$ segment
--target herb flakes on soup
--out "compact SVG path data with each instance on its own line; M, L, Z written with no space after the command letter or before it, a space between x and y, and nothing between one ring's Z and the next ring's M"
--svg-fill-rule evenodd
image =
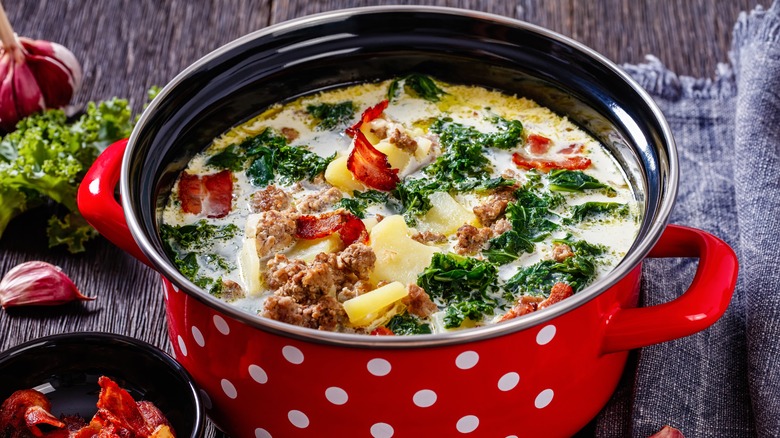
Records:
M498 323L547 308L575 294L612 270L625 255L639 230L639 205L619 166L603 146L571 122L532 101L475 86L451 85L417 73L391 80L334 89L272 106L255 118L229 130L192 159L175 184L162 214L160 234L169 256L182 273L203 290L250 313L304 327L341 332L381 335L405 335L438 333Z

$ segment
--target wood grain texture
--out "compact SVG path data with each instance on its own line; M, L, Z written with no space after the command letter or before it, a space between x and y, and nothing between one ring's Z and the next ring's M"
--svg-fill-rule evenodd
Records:
M141 111L149 86L165 84L189 64L235 38L268 25L309 14L342 8L386 4L419 4L466 8L521 19L553 30L580 41L618 63L639 63L650 53L679 74L712 77L718 63L727 61L733 25L740 11L753 9L758 3L753 0L671 0L542 1L440 0L415 2L351 0L162 0L35 0L3 2L18 35L55 41L69 47L81 61L85 73L83 87L74 99L76 104L117 96L127 97L136 111ZM51 308L18 308L0 312L0 350L46 335L76 331L103 331L131 335L170 351L166 335L161 283L157 274L101 238L89 244L86 254L72 255L60 248L48 249L44 231L47 217L58 209L54 206L29 212L13 221L0 241L0 274L26 260L43 260L61 266L85 294L98 297L94 302ZM219 435L210 427L208 436Z

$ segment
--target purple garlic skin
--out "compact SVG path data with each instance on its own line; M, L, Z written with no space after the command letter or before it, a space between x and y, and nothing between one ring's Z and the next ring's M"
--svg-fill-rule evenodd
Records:
M94 300L94 297L88 297L83 295L68 276L58 267L42 261L29 261L21 264L8 271L0 282L0 305L4 308L27 305L51 306L64 304L76 300Z
M72 52L60 44L47 41L18 37L18 46L4 49L0 55L0 130L7 132L13 131L18 121L34 113L49 109L66 107L82 83L82 68Z

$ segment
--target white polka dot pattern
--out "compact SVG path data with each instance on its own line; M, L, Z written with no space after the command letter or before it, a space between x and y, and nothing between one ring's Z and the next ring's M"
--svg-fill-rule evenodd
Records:
M226 395L227 396L232 399L236 399L238 395L236 387L228 380L226 379L222 379L221 382L221 386L223 391Z
M458 368L465 370L473 368L477 364L479 360L479 356L476 352L472 351L465 351L457 356L455 363Z
M414 394L413 399L414 404L419 407L426 408L431 406L436 403L437 398L437 394L431 390L425 389L419 391Z
M214 315L213 320L213 322L215 326L220 333L224 335L228 335L230 333L230 329L227 323L224 318L223 318L219 315Z
M542 409L548 406L551 402L553 398L554 394L553 389L545 389L536 396L534 404L537 409Z
M183 356L187 357L187 348L185 342L184 344L184 339L180 336L178 336L177 339L179 348Z
M193 338L198 346L203 347L205 346L205 340L202 333L196 326L192 326L191 330Z
M346 391L341 388L337 387L328 387L325 392L326 399L330 402L335 405L341 405L345 404L348 400L348 395Z
M266 430L262 428L257 428L255 431L255 438L272 438L271 434Z
M391 364L387 360L379 358L375 358L370 360L367 364L367 368L369 372L373 375L381 377L389 374L392 368Z
M371 436L374 438L391 438L394 434L394 430L392 426L386 423L377 423L372 425L370 429Z
M472 431L476 430L479 424L479 418L473 415L467 415L458 420L457 425L456 423L456 428L459 432L464 434L474 432Z
M538 345L545 345L552 341L556 333L556 327L553 325L547 325L540 330L537 334L536 341Z
M297 365L301 364L304 360L304 356L301 350L293 346L287 345L282 348L282 353L285 359L289 362Z
M268 379L267 374L264 369L257 365L252 364L248 368L249 373L253 380L258 383L263 384L267 383Z
M515 388L519 382L519 374L515 372L511 372L504 375L500 378L498 382L498 386L499 390L504 391L509 391Z
M303 429L309 427L309 420L307 416L303 412L296 410L292 410L288 412L288 420L296 427Z

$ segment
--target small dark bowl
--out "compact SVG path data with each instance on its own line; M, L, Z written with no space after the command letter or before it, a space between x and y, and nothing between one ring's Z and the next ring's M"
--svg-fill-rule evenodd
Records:
M120 335L105 333L84 332L56 335L40 338L14 347L0 354L0 403L17 390L33 388L43 392L52 402L52 413L56 416L78 414L88 420L95 414L100 388L96 380L102 375L106 375L131 394L136 401L145 400L153 402L163 413L172 425L178 438L201 437L204 427L204 409L199 398L197 389L190 376L182 366L167 354L146 342Z

